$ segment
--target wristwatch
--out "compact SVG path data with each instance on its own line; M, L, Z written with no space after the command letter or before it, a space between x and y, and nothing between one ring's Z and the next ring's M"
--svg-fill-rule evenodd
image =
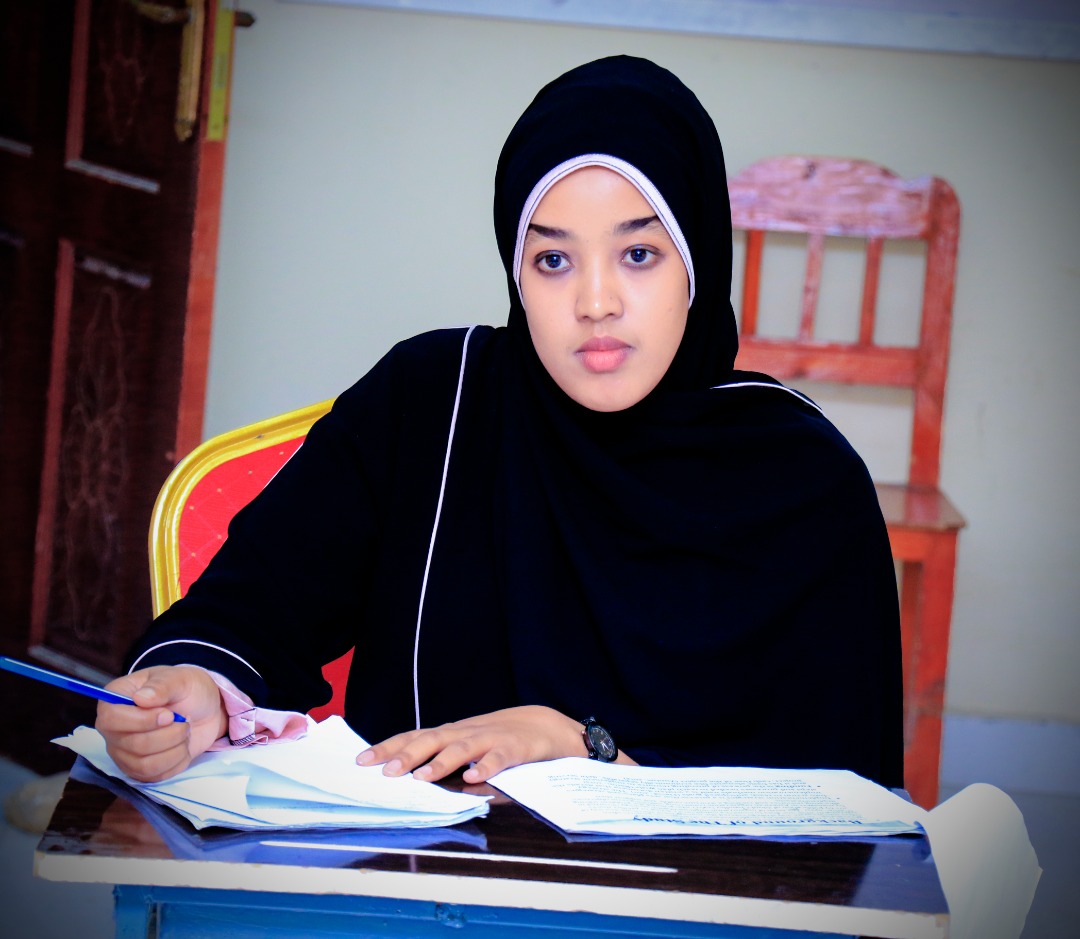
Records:
M595 759L602 762L614 762L618 755L618 750L612 737L607 730L597 723L594 717L589 717L581 721L584 726L582 737L590 759Z

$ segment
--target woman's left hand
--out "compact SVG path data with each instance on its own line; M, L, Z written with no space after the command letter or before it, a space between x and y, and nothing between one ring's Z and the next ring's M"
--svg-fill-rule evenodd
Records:
M530 705L505 709L432 728L406 732L387 739L360 754L356 762L364 766L385 763L383 774L396 777L412 771L415 779L435 781L470 763L474 764L463 773L463 779L470 784L481 783L503 770L520 764L573 756L587 757L581 723L549 707ZM631 762L620 754L619 762Z

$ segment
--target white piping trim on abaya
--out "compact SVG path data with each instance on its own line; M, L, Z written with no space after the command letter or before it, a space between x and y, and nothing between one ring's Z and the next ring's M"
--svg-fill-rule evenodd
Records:
M421 623L429 575L445 492L452 446L461 399L469 339L477 326L473 325L468 328L464 338L457 386L448 435L438 499L421 586L415 632L412 669L413 673L414 711L417 731L421 728L418 676L418 659Z
M723 385L713 386L711 390L722 390L730 388L758 387L784 391L797 397L804 403L812 407L824 416L826 416L824 410L810 398L804 394L794 389L788 387L782 384L776 384L768 382L737 382Z

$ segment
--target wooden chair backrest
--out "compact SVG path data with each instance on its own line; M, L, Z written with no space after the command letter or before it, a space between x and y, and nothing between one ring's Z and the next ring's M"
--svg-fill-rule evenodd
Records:
M740 351L736 366L788 379L905 387L913 391L913 420L908 482L915 485L937 486L940 468L941 432L948 360L959 222L959 203L949 183L934 176L905 180L878 164L857 160L791 156L758 161L729 180L733 228L745 233L743 282L740 309ZM925 267L916 346L879 344L875 339L879 281L884 245L891 239L925 241ZM785 338L758 335L764 249L767 233L795 233L807 236L805 272L796 334ZM865 241L865 261L856 336L852 341L821 340L815 337L822 272L829 242L832 237Z

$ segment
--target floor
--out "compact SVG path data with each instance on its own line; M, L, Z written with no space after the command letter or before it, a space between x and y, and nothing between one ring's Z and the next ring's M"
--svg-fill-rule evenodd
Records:
M4 910L0 932L5 939L105 939L113 935L112 896L110 887L100 885L64 884L45 881L32 876L33 854L39 837L11 826L0 812L0 909ZM25 782L35 778L34 772L0 758L0 804Z
M104 939L113 935L111 890L106 886L52 883L33 877L32 858L38 836L16 829L0 817L0 931L5 939ZM1080 799L1062 796L1010 793L1025 817L1029 834L1044 872L1023 935L1023 939L1074 939L1080 932ZM0 802L35 774L0 758Z

